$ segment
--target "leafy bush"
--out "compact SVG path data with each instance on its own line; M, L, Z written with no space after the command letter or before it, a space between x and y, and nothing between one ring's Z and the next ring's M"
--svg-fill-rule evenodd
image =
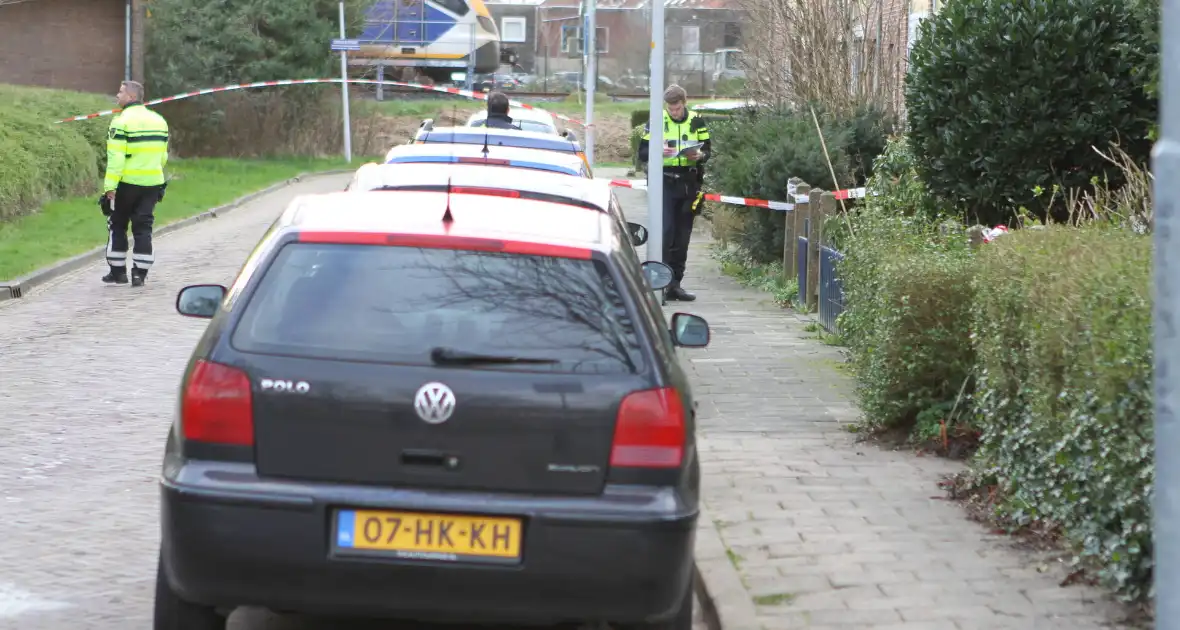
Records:
M978 467L1001 488L1003 514L1020 525L1041 521L1058 527L1079 547L1081 558L1099 563L1101 579L1130 599L1146 596L1152 578L1151 493L1153 458L1151 238L1115 228L1055 228L1017 231L988 245L979 253L974 319L979 375L975 397L976 421L983 431Z
M855 214L854 234L841 245L845 257L838 269L844 287L846 311L840 317L841 334L847 341L856 378L856 394L867 423L874 428L910 429L922 420L916 431L920 438L935 437L945 419L949 425L967 409L960 396L967 386L974 359L970 336L975 261L962 228L946 229L921 217L906 216L872 205Z
M811 119L788 111L763 111L752 116L714 122L710 129L713 151L706 173L710 189L721 193L776 200L787 198L788 179L798 177L814 185L831 180L820 142ZM732 239L756 262L770 262L781 258L784 234L783 213L760 208L742 208L745 219ZM849 176L848 159L845 151L849 137L841 130L827 130L825 139L831 152L837 176L846 181Z
M0 221L35 212L43 203L53 199L99 191L100 170L105 164L105 127L110 118L59 124L53 122L63 117L94 112L110 107L110 100L96 95L56 90L0 85L0 142L6 149L0 153Z
M630 126L633 128L637 126L642 126L648 122L650 118L650 112L646 109L641 110L632 110L630 114Z
M146 69L149 97L230 83L331 76L339 72L337 53L330 52L328 42L339 35L337 0L314 0L293 3L285 0L248 0L231 3L210 3L204 0L153 0L146 36L153 54L148 56ZM339 132L334 141L326 130L340 121L340 105L332 106L331 93L339 94L339 87L299 86L220 94L177 102L161 110L172 126L174 151L187 156L260 156L328 153L340 148ZM346 0L349 32L356 32L373 0Z
M1031 2L1001 3L988 0L955 0L924 22L910 55L910 70L906 77L906 99L911 140L919 159L919 171L935 195L965 209L968 220L992 224L1009 222L1018 206L1026 206L1044 215L1050 210L1031 192L1038 187L1084 188L1093 176L1109 177L1116 185L1119 172L1090 148L1104 149L1115 139L1138 161L1146 161L1150 150L1149 131L1157 115L1158 102L1146 89L1157 45L1131 4L1101 0L1035 0Z

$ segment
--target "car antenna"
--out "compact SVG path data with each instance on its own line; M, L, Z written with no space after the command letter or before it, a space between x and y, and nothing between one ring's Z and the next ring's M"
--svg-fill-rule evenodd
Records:
M450 198L452 185L451 184L451 176L448 176L447 186L446 193L447 191L446 208L442 220L445 229L449 231L450 224L454 221L450 206Z
M485 139L482 150L485 159L487 158L489 151L488 143L489 141L489 135L487 131L485 126Z

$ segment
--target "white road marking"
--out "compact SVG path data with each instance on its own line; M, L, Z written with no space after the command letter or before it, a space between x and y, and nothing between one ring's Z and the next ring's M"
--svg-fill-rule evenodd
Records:
M10 583L0 582L0 619L11 618L30 612L46 612L64 609L71 607L67 603L43 599Z

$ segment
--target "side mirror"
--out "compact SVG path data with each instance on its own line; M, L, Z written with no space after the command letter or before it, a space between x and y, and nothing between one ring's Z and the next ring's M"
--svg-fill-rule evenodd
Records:
M422 130L431 130L433 127L433 119L427 118L422 121L419 128Z
M710 330L707 321L696 315L685 313L674 313L671 322L671 333L674 341L677 346L693 348L702 348L708 346L710 339Z
M191 285L184 288L178 293L176 304L177 311L183 316L202 318L212 318L216 313L227 292L226 286L211 284Z
M645 244L648 240L648 232L647 228L640 224L632 222L628 222L627 224L632 240L632 244L635 246L640 246Z
M666 288L672 283L674 276L672 269L667 265L660 262L652 261L643 262L641 267L648 282L652 289L656 291Z

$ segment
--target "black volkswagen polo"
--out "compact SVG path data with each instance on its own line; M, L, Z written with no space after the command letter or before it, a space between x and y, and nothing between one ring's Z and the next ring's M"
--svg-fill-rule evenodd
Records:
M646 628L691 627L694 534L698 511L699 475L692 396L675 347L704 347L710 338L707 323L683 312L666 319L652 292L668 283L670 271L658 262L639 265L623 244L631 236L605 211L558 203L456 191L343 193L298 198L267 232L230 288L201 284L181 290L176 307L184 315L211 319L186 368L162 469L162 537L155 614L156 630L224 629L227 615L238 605L338 616L539 624L587 621Z

